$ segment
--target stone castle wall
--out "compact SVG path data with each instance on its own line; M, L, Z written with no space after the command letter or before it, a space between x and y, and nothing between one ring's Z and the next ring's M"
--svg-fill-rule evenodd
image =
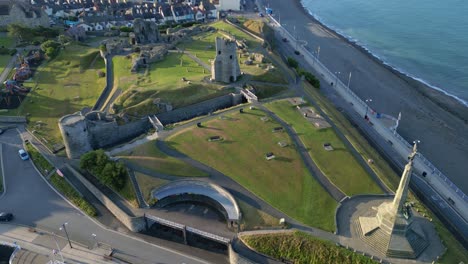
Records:
M30 6L24 3L12 2L12 4L1 4L0 8L9 8L9 15L0 15L0 26L6 26L13 23L25 25L29 27L35 27L40 26L49 27L49 19L46 13L41 9L37 9Z
M185 107L176 109L172 111L168 112L161 113L156 115L163 125L180 122L181 121L191 119L198 116L205 115L212 112L222 109L231 107L242 103L243 98L241 94L231 94L233 93L215 98L198 103Z
M109 147L123 142L146 132L151 126L149 119L145 117L138 120L122 124L120 124L112 117L107 116L106 114L98 111L93 111L83 116L80 112L62 117L59 121L59 126L66 149L67 157L77 159L82 155L92 150L102 148ZM156 115L161 122L165 125L178 122L192 118L242 103L243 99L242 94L235 94L231 93L185 107L162 113Z

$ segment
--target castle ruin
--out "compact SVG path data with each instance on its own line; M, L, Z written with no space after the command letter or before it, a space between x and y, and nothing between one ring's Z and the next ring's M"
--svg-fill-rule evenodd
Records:
M241 75L239 63L237 57L237 45L235 41L217 37L215 41L216 49L216 56L211 65L212 80L220 82L228 83L237 81L237 78Z
M156 23L152 21L146 21L138 18L134 20L134 24L133 26L134 32L133 32L129 34L130 39L130 43L131 45L140 44L158 43L161 39L160 32L159 34L159 29Z

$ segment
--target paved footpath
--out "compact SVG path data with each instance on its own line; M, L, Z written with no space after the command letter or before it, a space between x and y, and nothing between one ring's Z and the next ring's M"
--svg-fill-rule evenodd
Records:
M73 248L70 248L67 243L63 238L59 237L54 238L54 236L48 232L37 230L33 233L29 228L8 224L0 224L0 241L18 245L22 248L15 257L15 263L28 263L28 259L33 258L35 263L47 263L48 261L56 259L61 261L60 253L53 255L53 249L57 252L59 247L62 256L66 263L97 263L109 263L109 260L104 259L105 255L109 256L112 250L108 247L104 248L102 245L93 249L88 249L88 248L73 242ZM124 263L114 259L111 263Z

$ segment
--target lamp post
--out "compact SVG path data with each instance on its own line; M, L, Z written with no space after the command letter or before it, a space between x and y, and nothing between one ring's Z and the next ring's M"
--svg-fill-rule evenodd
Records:
M339 77L338 76L342 73L338 71L336 72L335 73L336 79L335 84L336 82L336 86L338 86L338 79Z
M54 240L56 244L58 251L59 255L61 256L62 262L63 263L65 263L64 260L61 250L57 241L56 235L53 231L52 234L54 238Z
M366 110L364 118L367 120L368 116L367 117L368 111L368 107L369 109L368 103L372 102L372 99L367 99L365 100L366 104Z
M66 235L70 248L73 248L66 228L66 226L69 224L66 222L62 224L62 227L60 227L60 231L61 230L63 229Z
M96 247L99 248L99 245L96 236L97 238L97 235L93 233L92 236L95 242Z
M352 74L351 71L349 74L347 87L349 88Z

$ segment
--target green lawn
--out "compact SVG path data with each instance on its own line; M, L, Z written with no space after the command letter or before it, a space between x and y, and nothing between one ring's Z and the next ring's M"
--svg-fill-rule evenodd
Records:
M191 53L196 56L203 61L210 65L210 60L213 60L216 54L215 45L215 38L223 36L218 32L203 32L177 45L178 48L186 51Z
M12 56L8 55L0 55L0 74L2 73L9 62L11 60Z
M285 86L274 86L266 84L253 84L255 85L251 85L254 87L256 96L260 99L262 99L274 96L278 94L287 90L287 87Z
M242 221L239 228L243 231L260 229L264 228L279 227L279 219L276 218L262 211L257 209L250 205L242 201L238 200L237 202L242 214Z
M330 231L334 230L334 212L337 204L309 173L306 169L302 160L294 147L290 146L282 148L278 145L278 141L292 142L285 132L272 133L272 129L279 125L272 121L263 122L259 119L267 114L259 110L245 110L244 114L227 114L225 119L217 119L203 124L203 128L191 128L169 138L168 143L180 151L224 173L275 207L292 217L306 224ZM225 140L217 142L208 142L209 136L220 136ZM265 154L272 151L277 158L269 161L265 160Z
M122 153L118 154L118 157L122 158L136 165L165 174L177 176L188 177L201 177L208 176L208 174L182 161L172 157L168 156L159 150L156 146L155 141L152 141L145 144L139 146L129 151Z
M118 84L123 90L127 89L116 101L115 105L118 112L124 111L135 116L143 115L149 113L157 113L160 109L154 104L154 100L159 98L162 102L171 104L174 108L178 108L225 94L232 92L232 89L224 89L218 85L204 82L204 78L209 76L210 73L187 56L182 54L170 53L162 61L151 64L150 69L146 70L142 69L137 73L132 73L128 70L129 59L119 58L116 62L116 67L123 66L116 75ZM182 81L184 77L186 81Z
M15 42L14 38L10 37L7 33L2 32L1 34L0 32L0 47L11 48L13 48L15 44Z
M330 242L319 239L305 233L296 231L296 232L276 234L244 236L240 238L249 246L262 253L273 257L277 259L284 259L296 264L320 264L329 263L352 264L369 264L373 263L377 264L378 262L347 249L337 246Z
M170 181L162 179L148 175L138 172L135 172L135 176L137 181L139 185L144 199L149 203L151 200L151 191L160 187L170 182Z
M96 72L100 70L105 72L105 67L103 59L99 56L93 64L93 62L98 54L98 50L77 44L73 44L66 46L54 60L44 62L37 70L31 82L26 82L25 86L33 88L22 104L18 109L8 111L5 115L29 115L28 129L36 131L36 136L42 139L45 144L52 148L56 144L61 144L62 140L58 127L58 119L64 115L74 113L86 107L93 106L105 86L105 82L106 78L99 78Z
M228 32L231 36L232 35L238 40L246 40L247 42L247 46L251 49L258 48L261 44L261 42L257 39L248 34L243 32L235 27L230 25L223 21L218 21L211 24L209 25L220 30L221 30Z
M304 144L308 149L311 156L314 161L324 174L338 187L349 196L360 194L379 194L383 192L358 162L344 144L338 137L332 128L318 129L311 123L306 121L298 110L289 102L284 100L268 103L266 106L284 120L289 123L298 134ZM323 147L323 143L331 143L334 149L333 151L326 151Z

